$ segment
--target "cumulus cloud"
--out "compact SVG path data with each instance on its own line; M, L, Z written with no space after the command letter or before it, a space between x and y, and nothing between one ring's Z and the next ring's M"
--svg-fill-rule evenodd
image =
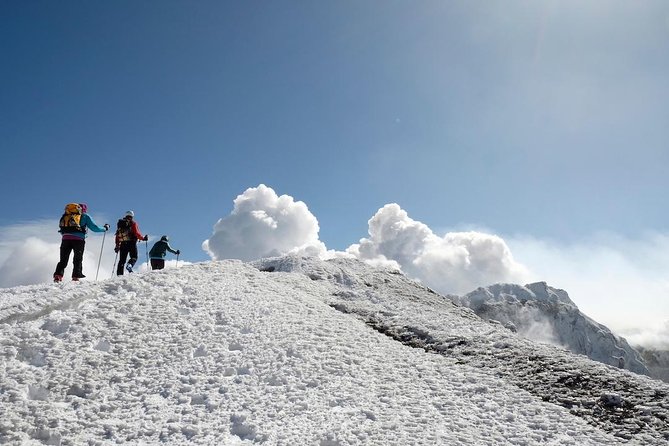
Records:
M327 252L325 246L318 238L319 226L316 217L310 212L305 203L298 201L287 195L278 196L274 190L261 183L258 187L248 189L234 200L234 207L230 215L220 219L214 226L212 236L203 242L202 247L213 260L231 258L246 261L291 253L322 256Z
M369 221L369 237L348 248L347 252L365 261L391 266L396 265L408 275L443 293L465 293L478 287L500 282L523 283L528 276L527 268L515 261L505 241L497 236L474 231L464 232L451 232L442 237L437 235L426 225L409 217L407 213L396 204L387 204L376 213Z
M213 236L203 243L203 248L213 259L234 258L248 261L260 258L294 253L326 257L335 255L353 256L371 264L397 269L439 291L446 293L458 293L467 292L477 287L503 281L521 281L527 275L525 268L514 260L509 249L500 237L478 232L455 232L439 237L423 223L413 220L396 204L389 204L380 209L369 222L369 237L349 247L344 253L328 251L318 237L319 226L317 220L304 203L286 195L278 196L273 189L261 184L257 187L248 189L234 200L234 207L230 215L219 220L214 227Z

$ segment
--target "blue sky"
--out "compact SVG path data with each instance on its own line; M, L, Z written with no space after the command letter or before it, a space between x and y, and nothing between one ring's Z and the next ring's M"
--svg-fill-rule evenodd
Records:
M232 211L234 198L260 183L305 203L318 221L320 239L329 249L343 250L367 235L369 219L387 203L397 203L415 220L424 223L437 233L475 228L502 236L515 252L516 239L575 252L608 234L605 245L644 243L667 232L666 196L669 160L669 3L662 1L528 1L438 1L235 2L207 1L86 2L10 1L0 6L0 46L4 63L0 75L0 175L3 187L0 227L58 218L65 202L86 202L99 223L113 223L128 209L134 209L142 230L153 235L167 234L190 262L210 259L200 244L211 235L214 224ZM535 252L524 244L517 253Z

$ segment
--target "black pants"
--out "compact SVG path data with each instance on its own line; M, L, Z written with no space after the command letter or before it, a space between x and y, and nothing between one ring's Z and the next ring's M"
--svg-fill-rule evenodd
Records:
M124 268L126 261L129 255L130 259L129 258L128 263L132 266L134 266L138 258L137 241L125 241L120 243L119 250L119 259L117 267L117 275L124 275Z
M68 264L71 251L74 251L73 262L73 267L72 278L81 278L85 277L82 272L85 243L85 239L75 240L69 240L65 239L61 241L60 252L60 260L57 265L53 276L64 276L64 271Z
M164 269L165 264L165 260L163 259L150 259L151 267L152 270L159 270Z

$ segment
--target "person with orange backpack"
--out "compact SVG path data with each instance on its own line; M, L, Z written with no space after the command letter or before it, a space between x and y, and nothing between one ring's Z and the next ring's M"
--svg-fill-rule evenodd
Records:
M117 275L123 275L124 266L127 271L133 273L133 268L138 258L137 240L148 241L148 235L143 236L139 230L139 227L136 221L134 221L134 212L131 210L126 212L125 216L117 222L117 228L115 240L115 252L119 254L119 259L117 267ZM129 254L130 258L126 265L126 260Z
M67 266L69 261L70 253L74 251L73 262L72 280L77 281L82 278L86 277L83 273L83 259L87 229L90 229L95 232L106 232L109 228L109 224L104 224L102 228L98 226L87 213L87 205L83 203L69 203L65 208L65 212L62 216L59 223L59 231L62 235L62 239L60 249L60 259L53 275L54 283L63 281L64 271Z

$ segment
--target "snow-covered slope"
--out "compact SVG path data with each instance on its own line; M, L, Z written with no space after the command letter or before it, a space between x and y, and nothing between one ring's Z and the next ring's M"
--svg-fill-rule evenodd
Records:
M650 371L650 376L664 381L669 383L669 351L649 348L638 348L639 351Z
M247 264L233 261L211 262L170 270L130 275L103 281L0 289L0 444L143 444L394 445L561 445L668 444L669 385L589 360L553 346L534 343L488 321L396 273L372 268L354 260L322 260L287 257Z
M482 318L498 321L508 326L512 326L520 333L529 338L561 345L573 352L585 355L596 361L648 375L649 371L639 353L629 345L625 339L614 334L607 327L596 322L582 313L564 290L552 288L543 281L523 286L512 284L500 284L478 289L461 297L449 296L453 300L472 309Z

